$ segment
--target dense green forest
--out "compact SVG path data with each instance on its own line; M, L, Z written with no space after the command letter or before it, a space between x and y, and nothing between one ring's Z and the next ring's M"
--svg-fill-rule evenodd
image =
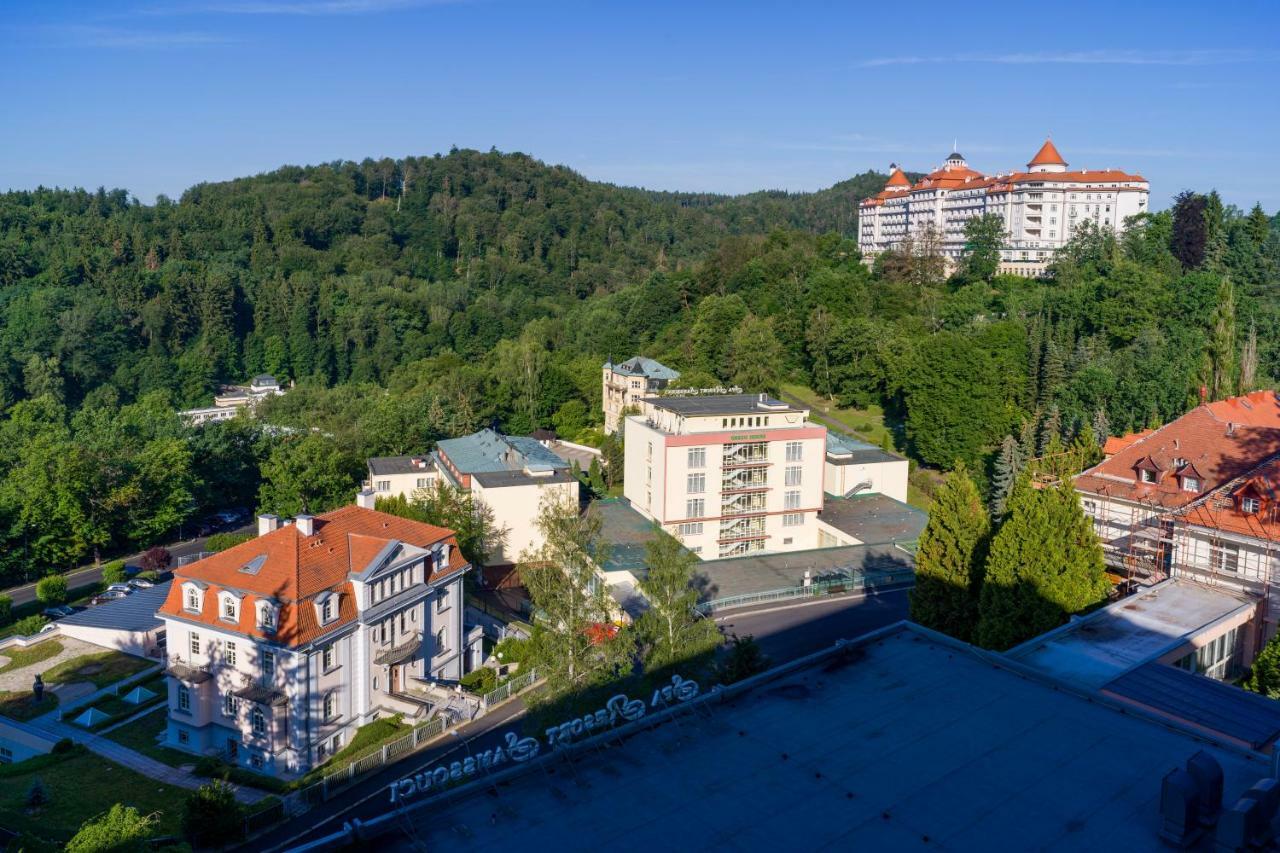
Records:
M1173 210L1145 217L1120 239L1087 233L1063 254L1050 277L1038 282L994 275L989 235L974 227L965 265L949 278L925 248L911 247L864 268L854 242L857 199L881 189L885 176L869 172L816 194L767 192L735 197L651 192L596 183L522 155L455 151L435 157L285 168L252 178L194 186L180 198L141 206L124 191L41 190L0 194L0 410L4 480L0 485L0 572L30 575L163 536L191 515L231 503L293 511L348 500L366 455L425 449L436 439L496 422L513 434L548 425L567 435L586 435L599 418L599 367L604 358L649 354L683 371L690 384L730 381L757 390L796 380L846 404L879 403L901 426L901 449L925 465L947 468L962 459L984 482L1011 434L1024 448L1143 426L1183 412L1204 385L1215 397L1280 377L1280 228L1259 209L1247 213L1224 206L1215 194L1184 193ZM297 386L263 408L264 419L187 429L173 409L207 403L216 387L261 372Z

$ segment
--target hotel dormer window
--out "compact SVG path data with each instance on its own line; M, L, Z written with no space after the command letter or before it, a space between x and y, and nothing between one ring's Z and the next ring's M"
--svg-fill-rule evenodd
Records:
M275 631L277 626L277 611L275 606L269 602L263 601L258 603L257 608L257 625L260 630L267 633L271 633Z
M239 601L232 595L224 593L221 597L220 615L222 619L227 621L238 622L239 618Z
M196 589L190 587L186 589L185 609L189 611L198 612L201 610L201 599L200 592Z
M1155 484L1157 481L1157 473L1152 470L1143 468L1145 469L1140 469L1139 474L1140 481L1145 484Z
M1244 497L1240 499L1240 507L1241 511L1247 514L1257 514L1260 510L1260 500L1255 497Z
M1196 477L1182 477L1182 487L1183 491L1192 492L1198 492L1200 489L1200 482Z

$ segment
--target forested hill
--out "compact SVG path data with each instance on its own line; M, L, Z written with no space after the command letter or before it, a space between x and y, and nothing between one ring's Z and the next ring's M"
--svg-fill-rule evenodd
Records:
M711 254L727 235L761 235L777 228L852 231L857 199L882 187L885 176L869 172L823 192L803 194L764 192L739 197L655 192L592 182L565 167L548 166L524 155L455 150L444 156L283 168L265 175L192 187L175 203L163 198L153 207L134 204L124 191L34 191L0 195L0 398L11 401L49 391L75 405L94 392L126 401L163 388L181 405L204 401L217 384L264 370L295 379L383 381L397 365L447 349L479 355L532 319Z

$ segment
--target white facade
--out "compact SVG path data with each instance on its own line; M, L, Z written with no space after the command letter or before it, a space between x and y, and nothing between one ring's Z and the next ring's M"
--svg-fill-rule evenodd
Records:
M808 422L808 411L759 395L730 396L646 399L643 414L625 418L625 462L624 493L634 509L662 526L703 559L818 548L817 512L823 507L826 428Z
M639 399L665 389L671 381L679 378L679 373L654 360L638 356L621 363L606 362L602 369L602 405L604 420L603 428L606 434L613 434L619 430L624 412L630 407L637 405Z
M930 228L937 235L937 249L951 266L963 256L966 221L989 213L1001 217L1006 228L1006 241L1001 253L1001 272L1033 276L1042 274L1056 251L1073 238L1085 221L1101 229L1122 232L1127 218L1148 211L1149 184L1143 177L1113 169L1068 171L1067 164L1049 141L1023 170L988 176L970 169L962 156L953 152L943 165L913 185L896 166L883 192L860 202L858 245L866 260L885 251L900 248L909 237L919 241Z

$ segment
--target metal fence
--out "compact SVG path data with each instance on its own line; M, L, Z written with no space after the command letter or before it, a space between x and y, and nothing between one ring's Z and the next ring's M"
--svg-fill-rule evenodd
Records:
M325 775L317 782L299 791L298 801L305 809L322 803L363 776L420 749L455 725L467 720L458 720L453 724L442 715L415 727L412 731L401 737L383 744L381 748L358 758L343 767ZM481 712L525 690L538 680L536 671L531 670L516 676L481 699Z
M909 584L914 581L914 570L909 569L866 573L860 572L845 573L838 577L816 579L806 586L797 586L727 597L704 602L698 605L698 609L705 614L736 608L773 602L847 593L865 592L869 590Z
M537 681L537 674L536 670L531 669L527 672L523 672L515 676L508 681L481 697L481 710L486 710L506 700L527 688Z

